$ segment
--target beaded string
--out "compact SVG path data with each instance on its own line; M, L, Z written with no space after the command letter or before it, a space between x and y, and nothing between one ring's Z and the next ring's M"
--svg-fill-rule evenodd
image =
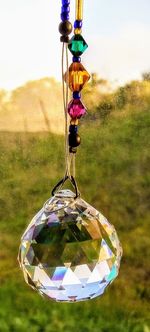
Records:
M61 34L60 41L63 43L62 48L62 81L63 99L63 103L65 119L65 162L66 166L65 170L65 174L62 180L59 181L53 189L52 191L52 195L55 195L57 191L61 189L66 180L69 179L74 187L76 193L75 198L79 195L79 193L77 185L73 175L71 175L70 168L71 170L72 158L73 160L72 155L69 154L68 133L68 113L67 111L68 101L69 83L68 85L69 80L69 76L68 55L68 49L69 35L72 31L72 25L69 21L70 4L70 0L62 0L61 15L61 19L62 21L59 26L59 31ZM66 74L64 71L65 54L66 52ZM66 75L67 79L66 88L65 90L65 87L64 75ZM75 174L75 172L73 169L73 174Z
M70 41L69 39L69 35L72 31L72 25L69 21L70 5L70 0L62 0L61 15L61 19L62 21L59 26L59 31L61 35L60 40L63 44L62 49L62 76L63 96L63 100L65 119L65 160L66 164L65 175L63 179L56 185L52 192L54 194L56 190L60 189L60 186L63 186L64 182L69 179L73 185L76 191L76 198L79 194L77 186L75 179L75 156L77 151L77 147L80 145L81 139L78 133L78 124L79 120L82 116L86 114L86 109L81 100L81 91L86 83L90 78L89 74L81 63L81 56L88 46L81 34L82 33L83 11L83 0L76 0L76 12L74 26L74 34ZM68 64L68 48L73 56L72 61L73 61L69 68ZM72 99L68 105L68 93L69 87L73 94ZM66 72L64 75L64 49L66 53ZM70 125L68 129L68 113L70 116ZM65 87L64 82L66 82L66 90ZM72 172L70 171L72 166Z
M68 141L69 139L69 153L76 155L77 147L81 144L81 139L78 133L78 127L79 119L86 114L86 109L81 100L81 91L86 83L90 78L89 74L81 63L81 56L87 48L88 46L83 37L82 36L83 12L83 0L76 0L76 10L74 26L74 35L68 43L68 48L73 56L72 61L73 61L69 68L69 75L65 74L65 80L73 94L72 99L68 105L68 113L71 119L70 121L69 134ZM73 159L74 164L75 164L75 155ZM73 169L75 169L75 165L73 164ZM69 77L69 82L68 80Z
M76 0L76 15L75 13L76 19L74 23L74 32L76 35L77 31L79 33L81 33L81 30L80 31L79 26L81 29L82 24L83 16L83 0ZM72 172L74 179L76 175L76 153L73 153L72 166ZM72 153L73 149L70 149L70 153ZM73 61L77 60L74 56ZM70 127L70 133L71 131L71 125ZM76 151L74 148L74 152ZM76 122L77 124L77 119Z
M61 15L61 19L62 21L59 26L59 31L62 35L59 40L63 43L62 48L62 81L63 97L63 101L65 120L65 169L65 174L64 179L67 175L69 177L71 176L70 171L70 167L71 165L69 153L68 134L68 114L67 110L68 100L69 86L67 82L66 86L66 90L65 87L64 76L65 72L64 67L64 53L66 53L66 74L68 77L68 71L69 67L68 62L68 43L69 39L68 35L71 33L72 29L72 25L69 21L70 4L70 0L62 0Z
M83 0L76 0L76 21L80 21L80 23L78 22L75 23L75 25L78 25L79 23L80 27L75 26L75 28L81 28L82 24L81 21L82 23L83 17ZM80 31L79 33L81 33Z

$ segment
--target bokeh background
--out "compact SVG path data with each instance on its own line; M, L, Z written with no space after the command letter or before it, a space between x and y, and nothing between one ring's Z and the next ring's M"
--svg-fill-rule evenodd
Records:
M83 35L90 47L83 56L83 64L91 74L91 80L82 93L89 114L80 122L80 134L82 138L82 145L78 150L76 168L79 187L83 197L103 213L115 226L123 246L124 253L119 276L102 297L88 302L72 304L62 304L46 301L24 283L23 276L18 266L17 255L21 235L32 217L41 207L50 195L51 189L63 175L64 159L63 116L61 82L61 46L59 40L58 26L61 1L51 0L0 0L0 38L1 42L0 61L0 231L0 332L23 332L28 330L32 332L86 332L150 332L150 315L149 311L150 299L150 217L149 212L150 192L150 149L150 23L149 19L150 7L150 0L121 0L98 1L85 0ZM75 1L72 0L71 20L73 21Z

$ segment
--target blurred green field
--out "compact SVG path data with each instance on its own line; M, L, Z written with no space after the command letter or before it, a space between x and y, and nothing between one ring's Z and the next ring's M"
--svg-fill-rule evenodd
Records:
M127 106L121 113L105 112L110 108L103 105L94 112L96 121L89 117L81 124L80 131L82 139L82 144L77 156L77 179L82 196L86 200L102 212L115 226L123 246L124 253L119 276L102 297L91 301L72 304L62 304L51 302L42 298L24 283L23 276L18 266L17 253L21 235L32 217L41 207L43 203L50 195L51 190L56 183L63 175L64 159L63 155L64 151L63 137L46 133L14 133L0 132L0 139L0 272L0 332L22 332L26 331L37 332L63 332L150 332L150 313L149 309L150 291L150 239L149 235L150 227L149 208L150 168L150 155L149 151L150 145L150 103L132 109ZM102 118L98 118L98 111L102 112Z

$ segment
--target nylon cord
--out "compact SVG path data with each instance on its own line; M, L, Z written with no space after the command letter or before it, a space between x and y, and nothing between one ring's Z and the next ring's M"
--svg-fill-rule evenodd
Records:
M68 89L69 91L68 82L68 59L67 44L63 43L62 46L62 81L63 99L63 104L65 120L65 176L68 175L69 175L69 165L68 154L69 150L68 141L68 117L67 113L68 95ZM64 76L65 72L64 67L64 59L65 49L66 51L66 59L67 73L66 86L66 90L65 87Z
M72 165L72 173L75 180L76 174L76 164L75 166L76 160L76 154L73 154Z

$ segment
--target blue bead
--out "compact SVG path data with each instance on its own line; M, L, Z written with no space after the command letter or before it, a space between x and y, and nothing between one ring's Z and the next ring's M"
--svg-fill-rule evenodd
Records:
M77 91L74 91L73 94L73 99L80 99L81 97L81 93Z
M61 13L61 20L64 21L69 20L69 13Z
M69 5L70 4L70 0L62 0L62 5Z
M62 6L61 9L61 14L64 13L69 13L70 11L70 7L68 6Z
M81 60L81 57L73 56L72 61L75 62L79 62L80 64Z
M79 29L82 28L82 20L76 20L74 23L74 28L77 29L75 28Z
M74 125L70 125L69 128L69 132L75 134L78 132L78 126Z

